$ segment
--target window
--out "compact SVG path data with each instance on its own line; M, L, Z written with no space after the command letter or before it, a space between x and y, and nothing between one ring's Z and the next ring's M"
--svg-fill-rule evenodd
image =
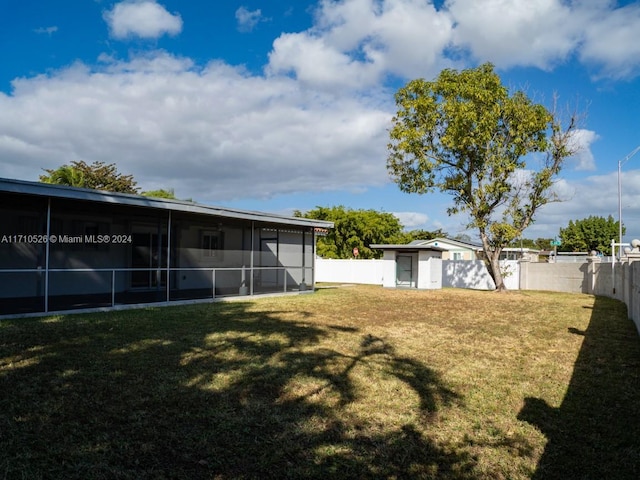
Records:
M203 231L201 235L201 245L202 257L207 258L213 258L222 259L223 255L224 242L223 241L224 237L223 232L217 231Z
M454 252L453 255L453 260L462 260L462 253L460 252Z
M77 251L109 251L109 243L100 241L99 236L109 235L110 228L108 222L101 222L85 220L72 220L72 231L69 233L63 231L62 236L67 237L68 243L72 244L71 249Z

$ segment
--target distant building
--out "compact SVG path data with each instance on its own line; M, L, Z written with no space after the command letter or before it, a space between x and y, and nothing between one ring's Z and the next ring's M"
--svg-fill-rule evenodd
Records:
M442 289L442 256L445 252L444 248L432 245L423 244L421 240L407 244L370 244L369 248L383 250L383 286L390 288Z

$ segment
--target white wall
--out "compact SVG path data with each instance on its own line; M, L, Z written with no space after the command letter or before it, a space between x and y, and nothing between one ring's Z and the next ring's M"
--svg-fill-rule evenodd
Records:
M385 250L383 255L383 259L382 276L383 274L382 285L388 288L392 288L396 286L396 278L397 274L396 269L396 251Z
M418 266L418 289L438 289L442 288L442 260L439 252L427 251L420 251L418 257L419 257Z
M350 259L342 260L317 258L316 263L315 282L345 283L370 284L379 285L383 285L383 276L384 260L364 260Z
M316 282L369 284L382 285L386 287L395 287L396 274L395 265L395 252L387 251L383 260L339 260L316 258ZM442 260L442 268L441 286L446 287L481 289L492 290L495 286L482 261L464 261ZM506 271L510 272L505 278L505 284L508 289L519 289L519 263L515 261L500 261ZM420 279L426 273L424 280L429 284L420 284L419 288L440 288L438 280L433 274L438 271L438 266L434 265L432 270L419 270ZM432 269L431 265L427 266L427 260L431 261L436 259L421 258L425 263L425 268Z
M495 284L482 260L468 261L460 261L448 260L443 262L443 287L464 288L487 290L495 290ZM512 260L504 260L499 262L502 267L503 278L506 288L513 290L519 289L519 262Z

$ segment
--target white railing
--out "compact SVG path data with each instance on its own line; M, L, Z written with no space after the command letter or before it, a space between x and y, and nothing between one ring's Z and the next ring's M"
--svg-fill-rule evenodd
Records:
M292 267L288 266L270 267L242 267L192 267L118 268L62 268L0 269L0 278L6 274L36 274L44 283L42 292L26 298L43 298L45 308L26 313L46 313L50 312L49 301L52 297L67 295L71 296L102 295L110 294L110 304L113 308L117 303L117 294L141 295L155 291L163 293L162 298L151 303L172 302L172 293L186 292L179 300L191 300L187 292L210 290L210 297L196 297L191 299L214 299L218 297L252 295L256 292L263 293L274 293L305 290L308 282L313 285L313 269L309 267ZM82 287L78 284L73 284L67 288L56 285L57 293L51 294L51 277L61 273L78 274L107 274L105 280L94 281L94 285L83 283ZM149 271L150 279L155 275L148 286L132 286L130 277L118 284L118 275ZM181 287L179 281L172 281L172 273L200 272L205 275L194 282L188 287ZM240 281L228 281L221 285L215 278L226 272L238 272ZM227 289L238 293L216 294L216 287ZM0 312L0 317L22 312ZM267 273L272 277L265 281L262 274ZM210 280L203 285L204 276ZM10 300L8 295L3 300Z

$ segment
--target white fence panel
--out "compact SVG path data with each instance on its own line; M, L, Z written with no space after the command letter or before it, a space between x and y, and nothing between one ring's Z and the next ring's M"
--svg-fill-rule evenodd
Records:
M495 289L495 284L482 260L471 261L467 260L443 260L443 287L464 288L487 290L491 290ZM514 290L519 289L519 265L518 261L510 260L500 261L502 268L504 282L507 289Z
M382 285L384 260L328 259L316 258L315 282L368 284Z
M349 259L341 260L316 258L316 282L369 284L378 285L383 285L384 272L383 267L385 260L361 260ZM482 261L455 260L444 260L442 264L442 287L449 287L493 290L495 285ZM506 274L504 280L507 288L513 290L519 289L519 262L512 261L502 261L503 270Z

